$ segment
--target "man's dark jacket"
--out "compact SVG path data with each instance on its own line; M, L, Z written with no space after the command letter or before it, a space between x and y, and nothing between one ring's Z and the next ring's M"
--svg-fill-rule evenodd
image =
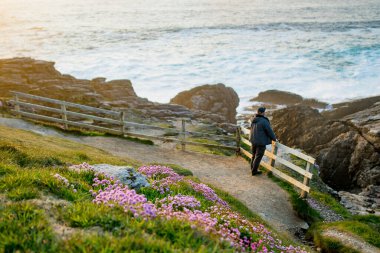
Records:
M271 140L276 140L276 137L270 125L269 119L262 115L256 114L256 115L253 119L251 125L251 133L250 140L253 145L259 145L261 146L271 144Z

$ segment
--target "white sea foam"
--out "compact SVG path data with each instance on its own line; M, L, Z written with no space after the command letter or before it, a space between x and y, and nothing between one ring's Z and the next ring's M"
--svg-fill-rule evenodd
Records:
M331 103L353 98L380 94L380 2L376 0L353 1L349 0L343 2L326 0L315 2L304 0L264 1L238 0L233 2L226 0L182 0L180 5L176 0L144 0L140 1L124 0L105 1L101 0L34 0L32 5L26 0L2 0L0 4L0 58L26 56L54 61L61 72L88 79L101 76L111 79L130 79L138 95L154 101L167 102L179 92L206 83L223 83L234 88L242 99L241 108L252 97L265 90L276 89L294 92L306 97L315 97Z

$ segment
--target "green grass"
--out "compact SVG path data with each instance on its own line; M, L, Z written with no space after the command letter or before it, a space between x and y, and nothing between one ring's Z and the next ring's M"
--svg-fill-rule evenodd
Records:
M316 246L322 248L323 252L330 253L359 253L358 251L354 250L353 249L346 246L339 241L335 239L328 237L326 237L322 236L322 234L323 230L315 224L309 229L308 233L313 237L313 240Z
M134 166L139 166L140 163L134 160L126 158L123 159L117 158L105 152L89 146L79 144L68 140L62 139L56 137L44 136L26 131L0 126L0 163L7 165L16 165L27 168L38 167L43 167L60 166L68 164L76 164L84 162L93 163L106 163L118 165L124 165L128 164Z
M11 192L22 187L29 189L37 186L39 191L45 194L53 194L58 199L66 199L74 204L61 208L59 212L60 219L67 223L71 227L83 228L100 227L105 231L112 233L106 236L110 241L104 241L100 236L85 236L84 242L76 237L64 242L63 248L71 249L68 251L79 251L85 248L89 250L97 250L104 247L116 250L126 249L129 250L137 249L147 252L154 252L158 249L164 246L165 251L181 251L186 250L206 252L232 251L228 246L219 242L218 238L211 237L200 231L197 231L191 228L190 224L184 222L155 220L149 221L133 218L120 209L92 204L90 195L88 191L90 187L86 173L79 174L62 169L52 168L48 170L44 168L38 169L25 169L19 168L16 173L7 173L0 179L1 191ZM176 194L180 193L185 194L196 195L205 209L213 204L191 188L181 185L177 187L172 187L172 193ZM21 246L11 246L6 240L3 247L7 248L37 251L41 249L34 244L25 244L23 241L19 242ZM69 179L70 183L75 184L78 192L74 193L71 188L61 183L51 175L57 172ZM24 233L29 233L29 230L14 231L15 235L8 232L4 232L3 236L24 237ZM121 246L116 241L123 241L130 242L133 244ZM149 243L145 244L139 241L144 235ZM43 240L46 236L42 234L40 235L35 235ZM55 240L54 244L61 245L59 241ZM44 215L40 212L39 220ZM53 251L50 247L47 251ZM77 245L77 243L82 243L82 245ZM158 196L163 197L159 193ZM51 231L51 227L47 231ZM37 239L29 239L33 241ZM140 242L135 244L132 242ZM44 230L43 226L40 229Z
M57 131L63 134L68 134L78 136L90 136L94 137L98 136L103 137L113 137L125 139L130 141L147 145L154 145L154 142L150 140L125 135L123 136L115 134L98 132L99 131L86 130L86 129L69 126L69 129L65 130L61 127L63 126L54 123L42 122L43 121L32 120L28 120L32 122Z
M346 221L334 222L329 224L323 225L322 224L322 228L334 228L341 231L349 232L353 234L357 235L362 238L367 242L379 248L380 248L380 233L374 229L374 228L367 224L359 221L354 221L348 220Z
M73 236L71 240L66 241L63 249L67 252L152 252L233 252L233 250L226 245L214 239L209 239L191 228L189 224L177 222L173 220L162 222L146 222L142 221L134 223L127 223L128 229L122 230L118 232L106 233L102 235L80 236Z
M121 210L116 209L101 205L94 205L91 201L87 200L89 201L77 202L70 206L66 208L60 210L60 215L64 220L68 222L71 227L77 227L86 228L95 226L99 226L108 231L112 231L121 227L124 220L130 218Z
M194 251L203 248L210 253L214 247L219 250L223 250L222 244L215 238L205 236L199 231L194 231L188 223L184 222L178 222L174 220L165 221L163 220L151 220L147 221L140 219L133 218L121 209L109 208L110 207L95 205L89 201L84 203L78 203L62 211L63 219L68 222L71 226L83 228L98 226L114 235L110 237L111 241L115 241L118 236L122 241L128 237L135 241L140 237L144 237L155 242L153 245L146 244L146 245L139 244L138 247L149 251L157 248L155 246L157 242L164 242L164 247L171 251L190 248ZM90 241L94 240L98 242L98 238L91 238ZM109 246L115 247L117 244ZM134 248L126 248L130 250ZM226 245L223 246L227 249Z
M5 252L56 252L57 248L57 242L51 227L45 217L44 211L33 205L28 203L14 203L6 205L0 205L0 248Z
M78 173L66 169L67 165L80 163L85 161L91 163L104 163L139 166L141 164L129 159L120 159L112 156L100 150L57 138L43 136L20 130L16 130L0 126L0 196L6 205L0 205L0 251L11 252L19 251L24 252L117 252L130 251L151 252L234 252L231 248L217 238L191 228L190 224L173 220L168 221L156 220L147 221L140 219L132 218L122 210L93 204L89 191L94 177L94 172L84 172ZM64 225L80 229L81 233L66 240L56 236L51 225L47 220L48 216L55 217L56 221ZM54 201L66 200L68 204L56 208L37 206L27 201L44 200L45 196L52 196ZM184 168L170 164L176 171L183 175L193 174ZM53 176L57 173L68 179L70 183L69 187ZM186 193L194 190L179 186L172 191ZM85 231L95 227L101 228L102 234L92 234L91 230ZM204 198L201 203L206 207L213 204ZM77 190L75 193L71 185Z
M77 201L85 199L90 199L91 197L88 191L90 187L85 180L77 177L74 172L69 171L69 170L53 168L48 169L40 168L27 169L19 168L16 173L10 173L1 177L0 180L0 193L6 193L10 199L18 200L34 198L38 197L39 192L48 193L60 198L70 201ZM71 187L68 187L53 176L56 173L58 173L66 178L74 185L77 192L75 193Z
M8 199L15 201L19 201L24 200L39 198L40 196L40 192L35 187L27 188L23 187L25 186L22 186L14 188L8 192L7 191L7 195Z
M308 162L292 154L290 154L290 158L292 163L302 168L306 168L307 163Z
M291 203L298 216L303 219L309 224L311 224L315 222L322 221L322 218L320 214L315 210L311 208L305 200L300 197L300 195L294 188L291 184L276 177L271 173L268 173L268 177L273 181L278 184L281 188L288 192L290 197Z
M379 248L380 248L380 235L379 231L378 231L369 225L359 221L343 221L341 222L337 222L336 225L338 229L349 231L354 234L357 235L362 238L367 242ZM379 223L376 224L379 225Z
M355 216L353 220L348 220L336 222L328 223L315 223L308 233L312 235L315 244L323 249L327 252L337 252L341 253L350 252L356 252L351 249L349 249L343 245L328 237L323 236L323 232L329 229L333 229L362 238L366 242L380 249L380 234L378 229L379 223L379 217L372 215L370 216Z
M188 144L190 145L186 145L186 150L192 151L195 152L210 154L225 156L230 156L235 154L235 151L214 147L198 146L192 145ZM197 138L192 137L185 140L199 143L210 144L222 145L222 144L216 141L207 139ZM177 147L180 148L181 144L178 144Z
M379 233L380 233L380 217L375 215L355 215L357 216L353 216L353 220L358 221L362 223L364 223L368 225L373 228L373 229Z
M352 217L351 213L334 198L329 194L327 193L320 192L315 190L311 190L310 195L313 198L323 204L327 206L338 214L347 219L352 218Z

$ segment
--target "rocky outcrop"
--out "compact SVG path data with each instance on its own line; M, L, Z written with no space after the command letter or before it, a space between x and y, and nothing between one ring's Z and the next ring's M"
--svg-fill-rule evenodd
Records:
M181 92L170 101L171 104L177 104L185 106L190 109L194 110L198 110L202 111L209 112L216 115L222 116L219 120L216 116L215 120L219 122L226 121L232 123L236 123L236 109L239 104L239 98L236 92L231 88L227 87L223 84L218 84L214 85L205 85L194 88L190 90Z
M333 136L339 135L338 134L343 131L335 129L333 130L326 125L326 121L318 111L309 107L303 106L290 106L290 107L274 111L272 115L273 118L272 123L273 128L277 136L281 142L289 146L302 148L305 152L314 154L317 150L317 147L327 143L332 140ZM324 136L320 136L319 132L324 132Z
M334 104L332 106L332 110L324 111L323 114L326 118L334 120L343 118L343 117L354 114L354 113L361 112L367 109L372 106L376 103L380 101L380 96L373 96L375 97L371 97L345 102Z
M77 79L69 75L62 74L54 68L54 62L42 61L36 60L29 58L15 58L0 60L0 91L1 97L11 97L10 90L18 91L38 95L45 96L68 101L76 102L98 107L127 107L131 104L142 103L147 102L144 99L137 97L129 80L117 80L106 82L106 78L98 78L90 80Z
M380 151L379 147L380 135L380 103L373 103L370 107L354 114L346 115L345 117L333 120L328 119L316 110L303 106L293 106L273 112L273 116L272 125L280 141L289 146L296 146L317 157L317 162L320 167L320 175L325 182L334 188L339 190L359 187L364 188L370 185L380 185Z
M359 194L355 194L343 191L340 191L339 194L341 204L345 206L351 213L356 215L359 214L364 215L369 213L377 215L380 215L380 186L371 185L366 188Z
M179 101L177 104L164 104L152 102L147 99L143 98L137 96L130 80L116 80L108 81L104 78L100 77L91 80L77 79L73 76L62 74L54 68L54 62L36 60L29 58L0 59L0 100L5 99L9 99L12 95L9 91L18 91L88 105L101 108L114 109L126 111L128 115L134 118L140 118L166 120L182 117L198 120L223 123L230 122L235 122L236 108L238 104L239 100L232 88L227 88L223 85L210 86L210 88L206 85L199 89L195 88L199 92L190 99L194 102L191 106L182 105ZM182 97L181 94L176 97Z
M307 99L297 94L289 92L277 90L266 90L268 91L260 92L257 97L251 99L250 101L260 102L273 104L276 105L302 105L309 106L315 108L325 108L327 105L327 103L319 101L315 99Z

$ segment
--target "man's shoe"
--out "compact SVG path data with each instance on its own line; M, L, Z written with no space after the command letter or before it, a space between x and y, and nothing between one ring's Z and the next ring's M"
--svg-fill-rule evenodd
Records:
M255 171L257 172L252 172L252 176L257 175L263 174L262 173L262 171Z

